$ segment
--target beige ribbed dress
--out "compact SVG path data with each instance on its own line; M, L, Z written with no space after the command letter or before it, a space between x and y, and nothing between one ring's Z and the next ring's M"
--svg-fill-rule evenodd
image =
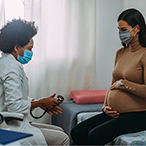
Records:
M122 48L117 51L115 61L115 66L113 72L113 76L112 83L120 79L125 79L121 82L125 85L124 86L117 90L109 90L105 98L103 108L107 105L111 107L112 109L117 111L120 113L130 112L137 111L146 111L146 48L142 47L139 43L139 41L136 41L132 43L126 48Z

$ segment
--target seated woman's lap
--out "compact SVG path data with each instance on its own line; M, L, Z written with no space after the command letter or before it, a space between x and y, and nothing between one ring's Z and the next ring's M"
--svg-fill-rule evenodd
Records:
M98 144L103 145L111 141L118 136L123 134L141 131L146 129L146 112L131 112L133 113L122 114L117 118L112 118L107 115L104 113L91 118L77 126L72 130L71 134L73 139L75 143L80 144ZM74 135L76 132L76 136ZM78 133L80 134L77 134Z
M97 115L86 120L80 123L74 127L71 131L71 136L74 142L77 144L87 145L88 143L88 135L91 130L95 127L111 119L113 119L104 113L100 113L102 114Z

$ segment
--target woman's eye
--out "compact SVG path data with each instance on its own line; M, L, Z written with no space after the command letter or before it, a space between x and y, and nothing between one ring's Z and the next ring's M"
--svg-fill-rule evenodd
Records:
M121 31L127 31L127 29L121 29Z

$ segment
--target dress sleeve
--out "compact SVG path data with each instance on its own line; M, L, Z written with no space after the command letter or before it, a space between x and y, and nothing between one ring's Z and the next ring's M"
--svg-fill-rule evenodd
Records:
M28 114L30 110L31 104L29 100L23 98L22 95L22 91L23 79L20 75L22 71L21 70L21 69L14 67L9 67L4 75L2 79L4 88L5 102L6 103L4 103L7 108L8 111L10 112L14 112L21 113L25 115L25 114L27 115Z
M144 80L142 84L132 82L125 79L121 82L125 85L123 86L119 89L127 91L134 94L138 96L146 99L146 52L145 52L142 57L141 60L141 64L143 71L143 80Z

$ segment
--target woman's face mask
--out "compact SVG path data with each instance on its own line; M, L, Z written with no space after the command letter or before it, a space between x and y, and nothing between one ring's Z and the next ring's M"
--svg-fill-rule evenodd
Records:
M126 44L130 44L131 42L134 38L137 33L137 31L134 36L131 37L130 32L137 26L133 27L129 32L129 30L125 31L119 31L119 36L121 41Z
M24 52L23 56L18 55L17 57L18 61L22 64L26 64L27 63L32 59L33 54L34 53L25 49ZM23 49L21 46L20 47Z

